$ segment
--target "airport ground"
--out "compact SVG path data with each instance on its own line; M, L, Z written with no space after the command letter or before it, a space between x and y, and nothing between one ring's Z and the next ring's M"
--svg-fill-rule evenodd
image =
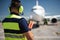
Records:
M40 25L40 26L33 29L32 30L32 31L34 35L34 40L60 40L60 22L58 22L55 24L50 23L47 25ZM4 36L3 33L4 35L3 31L3 28L1 22L0 25L0 40L3 40Z

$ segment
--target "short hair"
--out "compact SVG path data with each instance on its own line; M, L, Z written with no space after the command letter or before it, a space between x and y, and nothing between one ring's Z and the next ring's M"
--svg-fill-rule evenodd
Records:
M16 0L11 0L11 2L19 2L20 3L22 1Z

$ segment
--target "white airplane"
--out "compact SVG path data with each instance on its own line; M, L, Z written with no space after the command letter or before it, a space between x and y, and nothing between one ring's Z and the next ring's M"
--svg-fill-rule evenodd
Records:
M38 21L41 25L42 24L46 21L42 21L45 20L43 19L48 20L52 23L56 23L58 21L58 17L60 17L60 15L47 16L45 16L45 10L42 6L38 4L38 0L36 0L36 4L37 5L33 6L32 11L30 17L25 16L25 17L27 20L31 19L35 21L35 23L36 21L38 25Z
M58 19L59 16L60 18L60 15L47 16L45 16L45 10L42 6L38 4L38 0L36 0L36 4L37 5L33 6L31 14L33 15L30 15L30 19L37 21L39 21L41 23L45 22L42 20L46 19L47 21L47 19L51 21L49 22L56 23Z

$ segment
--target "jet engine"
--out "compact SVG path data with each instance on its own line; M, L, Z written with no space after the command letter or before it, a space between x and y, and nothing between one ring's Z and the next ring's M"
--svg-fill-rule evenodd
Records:
M57 23L57 18L52 18L51 21L51 23Z

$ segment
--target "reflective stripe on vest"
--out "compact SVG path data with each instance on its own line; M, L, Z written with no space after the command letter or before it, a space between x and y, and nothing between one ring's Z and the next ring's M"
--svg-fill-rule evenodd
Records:
M20 30L19 27L18 23L10 22L6 22L4 23L3 24L4 27L5 25L4 29L11 29L16 30Z
M6 17L7 18L14 18L21 19L23 17L16 15L13 14Z
M24 35L21 34L17 35L17 34L5 33L5 37L16 38L24 38Z

